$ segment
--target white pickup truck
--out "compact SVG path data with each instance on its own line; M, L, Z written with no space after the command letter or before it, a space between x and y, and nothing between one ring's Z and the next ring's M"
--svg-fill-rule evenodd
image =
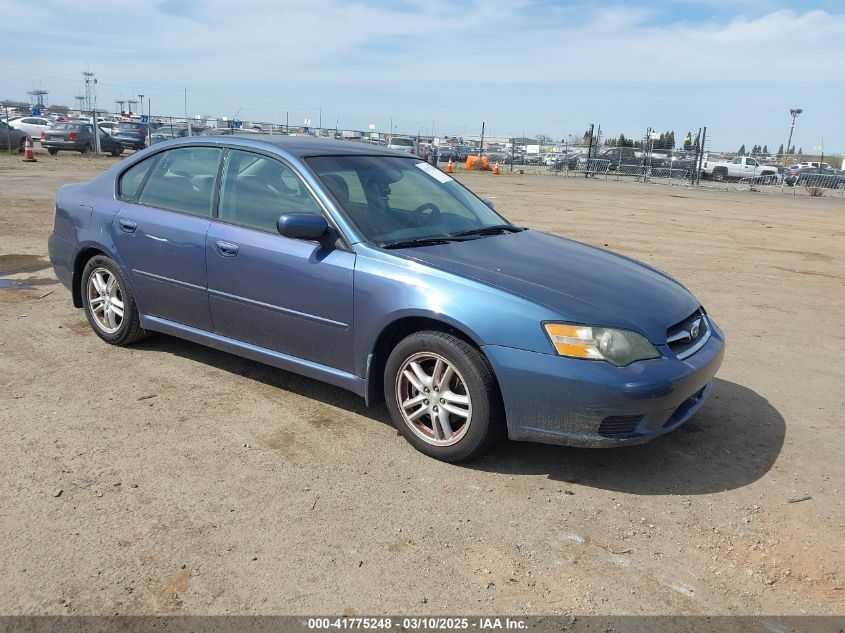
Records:
M738 156L729 161L714 161L705 159L702 165L702 170L704 174L711 177L716 181L724 181L730 179L750 178L759 176L778 175L778 169L772 166L762 165L754 158L742 156Z

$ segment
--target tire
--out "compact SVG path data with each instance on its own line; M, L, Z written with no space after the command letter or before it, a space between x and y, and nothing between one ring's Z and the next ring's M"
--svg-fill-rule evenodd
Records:
M713 180L717 182L723 182L727 180L727 175L726 170L722 169L718 169L713 171Z
M420 331L407 336L395 346L387 360L384 376L385 400L394 425L410 444L426 455L445 462L460 462L474 458L489 450L502 435L505 425L501 399L492 369L480 351L463 340L445 332L435 331ZM428 398L432 394L445 397ZM420 372L413 368L413 362Z
M138 310L126 279L119 267L110 257L98 255L91 258L84 267L80 282L80 291L86 316L93 331L103 340L112 345L125 346L141 340L148 335L141 327ZM122 305L122 317L113 310L118 307L116 300Z
M117 146L113 147L110 153L114 157L120 156L122 153L122 147L118 147Z
M58 152L60 150L53 148L48 148L48 154L51 155L55 156Z
M85 155L91 152L92 148L90 144L86 144L82 149L80 152L81 155Z
M18 146L17 151L20 155L21 154L25 153L26 143L26 138L22 138Z

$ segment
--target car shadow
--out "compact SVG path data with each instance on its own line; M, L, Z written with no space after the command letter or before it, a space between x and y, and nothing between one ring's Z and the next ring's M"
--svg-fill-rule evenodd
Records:
M712 394L700 411L682 427L647 444L620 448L600 449L577 448L503 440L487 455L460 466L464 468L510 475L544 475L554 481L642 495L694 495L725 491L746 486L763 477L773 466L781 450L785 435L785 421L778 411L764 398L749 388L717 378ZM368 409L362 398L343 389L254 361L167 335L156 334L133 347L138 350L175 354L276 388L319 401L391 426L390 416L383 403Z
M326 383L242 357L179 338L160 333L154 333L149 337L131 347L136 350L172 354L250 379L275 388L313 399L361 416L367 417L392 427L392 423L386 407L382 404L368 408L362 398L344 389Z
M749 388L717 378L711 396L699 412L680 428L647 444L607 449L576 448L508 441L501 442L491 453L465 466L475 469L512 475L547 475L549 480L641 495L694 495L720 492L746 486L763 477L773 466L782 448L785 435L785 418L764 398Z

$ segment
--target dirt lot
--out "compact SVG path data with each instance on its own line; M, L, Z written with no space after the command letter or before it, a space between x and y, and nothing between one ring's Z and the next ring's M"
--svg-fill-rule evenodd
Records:
M341 390L166 336L155 336L131 349L110 348L94 335L45 261L55 190L63 183L89 179L112 159L42 155L35 165L0 156L0 276L31 287L0 290L0 613L503 613L704 613L757 614L845 613L845 466L842 418L845 377L845 203L841 200L688 190L674 187L556 177L470 174L460 178L516 222L614 249L648 262L681 279L703 302L729 338L727 354L712 399L689 425L646 446L601 451L504 442L490 456L465 466L445 465L418 454L391 428L384 408L368 411L358 398Z

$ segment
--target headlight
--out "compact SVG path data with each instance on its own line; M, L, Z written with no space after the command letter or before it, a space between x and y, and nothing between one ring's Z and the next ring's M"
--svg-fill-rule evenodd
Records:
M543 326L559 356L597 360L604 360L620 367L626 366L638 360L660 358L660 353L644 336L635 332L621 329L553 323L548 323Z

